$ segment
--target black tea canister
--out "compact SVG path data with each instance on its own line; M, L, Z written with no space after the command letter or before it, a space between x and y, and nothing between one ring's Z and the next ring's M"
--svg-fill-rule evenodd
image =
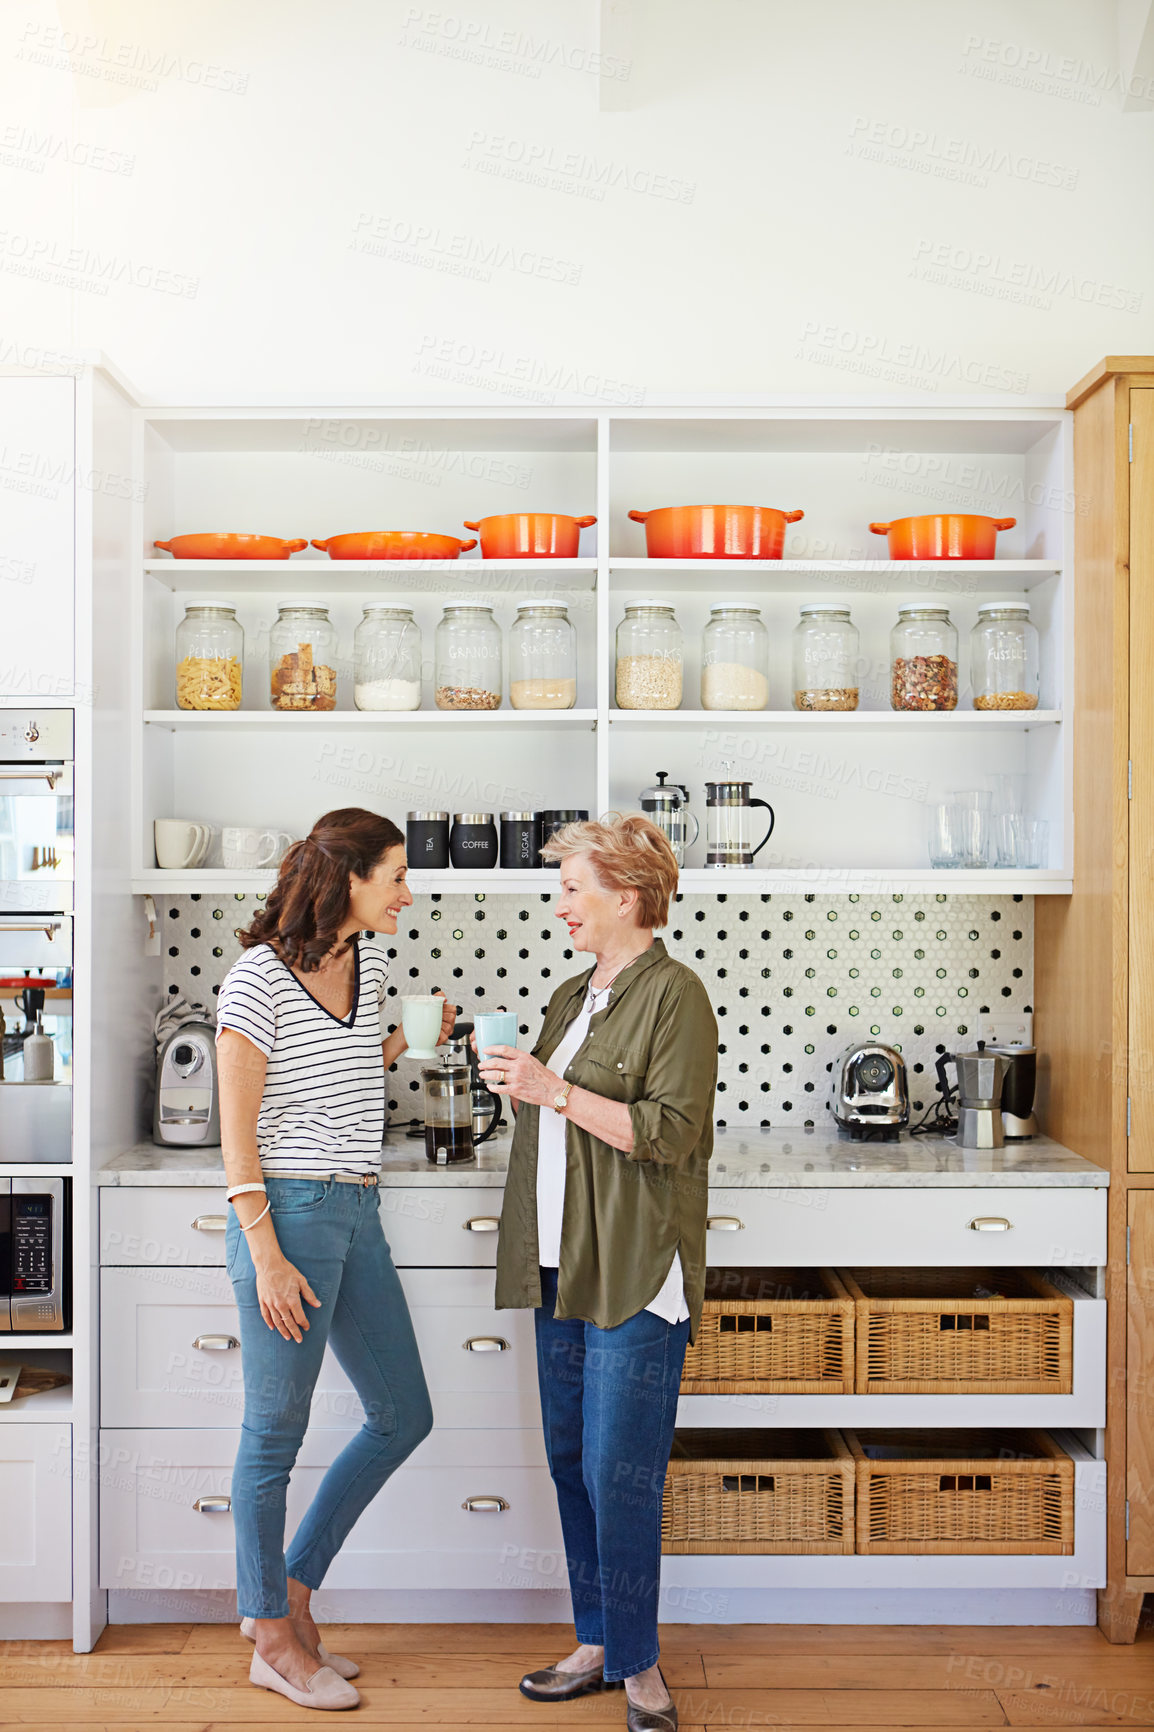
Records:
M502 869L536 869L542 866L539 852L541 844L541 815L530 812L507 811L500 814L500 862Z
M498 865L498 838L493 812L454 813L449 843L449 853L452 866L458 869L491 869Z
M588 821L590 811L578 809L547 810L540 814L541 824L541 841L542 847L558 829L572 822ZM541 861L542 865L549 865L559 869L560 861Z
M449 812L425 811L407 812L406 835L407 862L410 869L444 870L450 865L449 837Z

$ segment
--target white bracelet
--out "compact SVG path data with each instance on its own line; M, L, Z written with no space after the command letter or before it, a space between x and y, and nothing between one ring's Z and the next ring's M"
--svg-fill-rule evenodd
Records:
M241 1231L247 1232L256 1226L271 1211L271 1202L266 1202L265 1208L261 1212L254 1220L246 1225L238 1223L241 1227Z
M233 1198L242 1194L258 1192L267 1194L265 1183L259 1183L248 1183L239 1185L227 1191L226 1196L226 1201L231 1202Z

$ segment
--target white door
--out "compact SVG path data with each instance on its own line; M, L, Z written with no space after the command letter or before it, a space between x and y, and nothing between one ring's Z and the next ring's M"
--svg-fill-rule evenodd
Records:
M70 695L74 680L75 388L72 378L9 378L0 378L0 609L4 625L0 661L0 695L32 700Z
M72 1595L71 1539L71 1426L64 1424L5 1422L0 1423L0 1603L67 1601Z

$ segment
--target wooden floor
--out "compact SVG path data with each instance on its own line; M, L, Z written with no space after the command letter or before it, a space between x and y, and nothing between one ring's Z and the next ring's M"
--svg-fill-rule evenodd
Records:
M830 1732L943 1732L1058 1725L1068 1732L1107 1726L1154 1729L1154 1627L1144 1626L1135 1646L1109 1644L1096 1628L975 1628L946 1626L664 1625L662 1665L687 1732L746 1732L746 1728L823 1728ZM318 1716L248 1684L249 1648L232 1625L153 1625L109 1628L93 1655L76 1656L64 1642L0 1642L0 1729L37 1727L37 1732L174 1726L180 1732L220 1732L263 1725L316 1724ZM523 1671L545 1665L567 1651L568 1627L557 1625L362 1625L327 1627L328 1647L359 1659L360 1719L404 1732L470 1727L549 1727L569 1729L624 1725L622 1691L551 1706L529 1702L515 1688Z

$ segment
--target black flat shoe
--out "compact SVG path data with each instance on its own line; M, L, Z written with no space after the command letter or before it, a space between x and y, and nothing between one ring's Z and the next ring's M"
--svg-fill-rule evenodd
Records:
M593 1669L578 1673L560 1671L556 1668L548 1668L525 1675L520 1682L519 1688L522 1694L533 1700L547 1702L567 1701L583 1695L622 1687L621 1683L604 1680L602 1665Z
M677 1732L679 1723L677 1709L671 1698L664 1709L654 1710L644 1709L635 1705L627 1700L627 1732ZM668 1693L668 1686L662 1673L661 1677Z

